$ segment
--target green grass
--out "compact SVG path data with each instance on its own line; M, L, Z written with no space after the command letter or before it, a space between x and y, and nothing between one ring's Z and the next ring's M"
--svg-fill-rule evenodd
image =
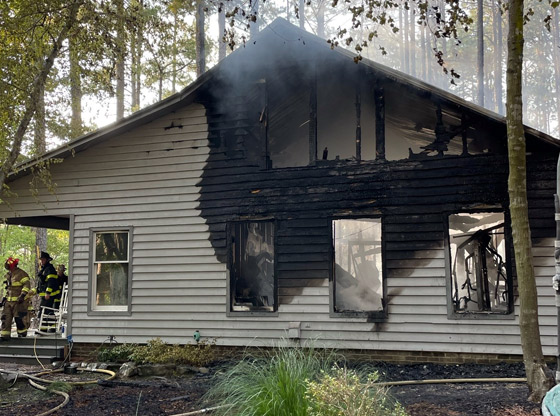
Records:
M300 348L278 347L264 353L262 357L247 356L234 366L221 374L218 381L205 397L206 400L218 406L224 406L215 413L222 415L251 416L304 416L308 414L309 402L306 393L308 380L314 380L321 374L333 365L336 355L327 351L318 351L311 348Z

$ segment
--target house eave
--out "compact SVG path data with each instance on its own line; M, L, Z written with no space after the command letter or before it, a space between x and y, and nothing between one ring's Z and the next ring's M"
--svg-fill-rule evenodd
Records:
M8 183L29 173L31 168L37 165L53 159L64 159L84 150L93 145L118 135L154 120L164 114L168 113L181 106L187 105L193 102L195 97L195 93L213 74L213 70L209 70L195 81L181 91L168 97L163 100L153 104L135 112L129 116L76 138L61 146L34 158L29 159L15 166L13 172L8 175Z

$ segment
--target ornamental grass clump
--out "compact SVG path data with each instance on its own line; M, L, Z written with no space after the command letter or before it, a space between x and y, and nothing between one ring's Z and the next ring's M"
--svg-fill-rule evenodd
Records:
M390 398L387 389L376 385L379 377L377 372L371 373L364 377L360 377L355 371L339 367L335 365L329 373L323 372L318 381L308 381L306 396L309 403L308 416L407 416L406 412L399 403Z
M215 414L224 415L249 416L307 416L310 405L306 391L309 380L314 380L324 371L332 366L335 358L333 354L326 352L320 352L311 348L300 348L278 347L260 357L247 356L235 365L220 375L218 381L205 397L206 401L219 407Z

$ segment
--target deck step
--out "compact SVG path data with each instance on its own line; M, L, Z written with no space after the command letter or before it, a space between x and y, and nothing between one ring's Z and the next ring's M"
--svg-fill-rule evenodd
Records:
M32 336L23 338L13 338L8 341L0 342L0 362L10 362L30 364L38 364L37 359L44 364L49 364L54 361L63 360L65 348L69 342L59 336L45 337L36 337Z

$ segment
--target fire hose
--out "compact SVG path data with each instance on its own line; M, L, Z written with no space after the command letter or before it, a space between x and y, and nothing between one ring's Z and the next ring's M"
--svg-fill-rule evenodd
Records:
M47 391L47 388L38 383L55 383L56 381L40 378L40 376L56 373L64 371L63 367L55 370L44 371L33 375L20 372L0 369L0 373L10 374L28 379L31 386L43 391ZM64 401L60 404L53 408L35 416L46 416L53 413L62 408L69 402L70 396L65 392L57 390L50 390L56 394L64 397ZM105 381L111 380L116 377L116 373L110 370L100 369L76 368L78 371L87 372L95 372L107 374L110 376ZM87 380L89 381L66 382L68 385L77 386L91 384L97 384L99 380Z

